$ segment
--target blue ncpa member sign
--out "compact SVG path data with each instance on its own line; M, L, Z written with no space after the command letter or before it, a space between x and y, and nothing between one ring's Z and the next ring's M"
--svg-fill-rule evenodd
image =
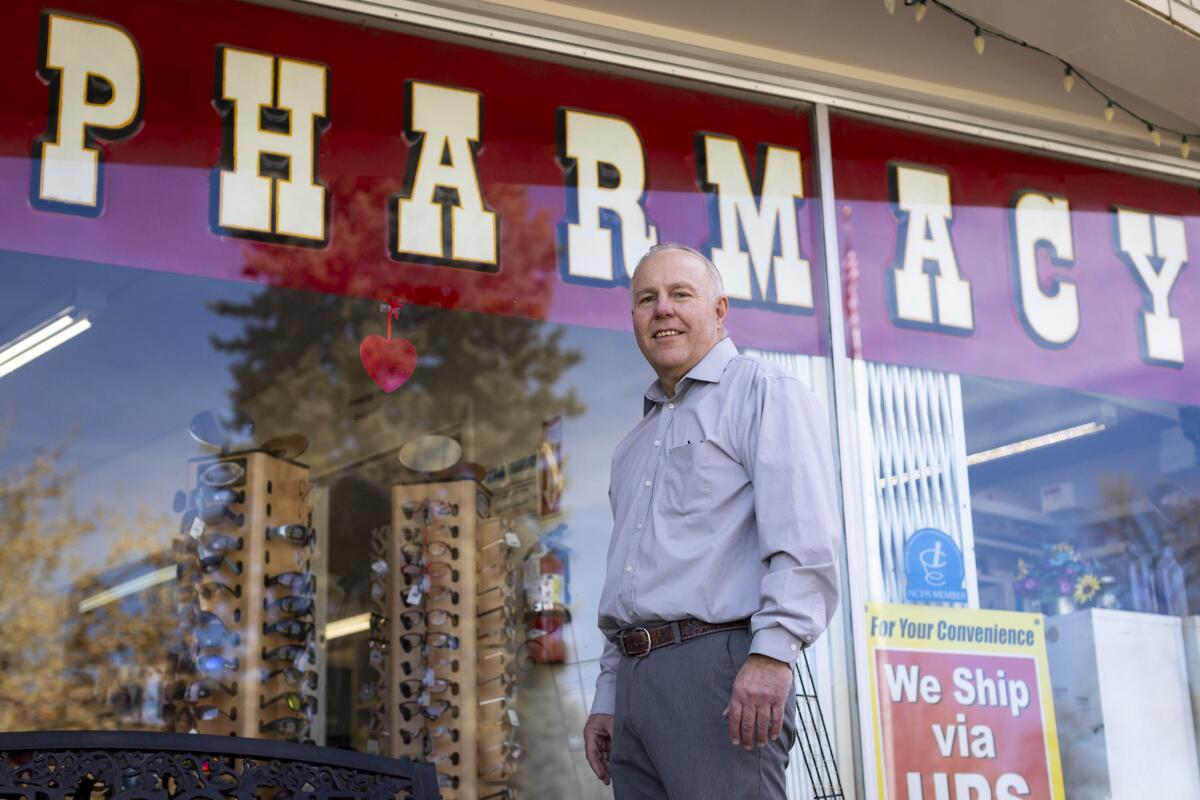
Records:
M906 598L908 602L941 603L967 603L967 593L963 586L964 570L962 553L952 538L943 531L933 528L923 528L911 535L906 542L904 558L907 579Z

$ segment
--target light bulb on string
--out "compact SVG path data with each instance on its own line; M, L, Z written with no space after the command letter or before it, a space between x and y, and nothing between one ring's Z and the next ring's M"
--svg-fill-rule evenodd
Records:
M1107 122L1112 122L1114 118L1116 109L1113 103L1109 101L1106 106L1104 112L1104 116Z
M925 17L928 10L926 0L919 0L914 9L914 18L917 23L920 23Z
M1190 154L1190 144L1186 135L1181 138L1180 151L1182 159L1188 159Z
M894 15L895 11L895 0L883 0L883 4L886 10L889 15Z
M1075 82L1075 78L1073 70L1069 65L1065 70L1063 80L1063 88L1068 93L1072 92Z
M982 56L985 48L985 42L982 30L978 26L975 29L974 41L973 39L974 48L979 55Z
M1161 146L1162 141L1161 132L1152 125L1148 123L1147 125L1152 143L1157 147Z

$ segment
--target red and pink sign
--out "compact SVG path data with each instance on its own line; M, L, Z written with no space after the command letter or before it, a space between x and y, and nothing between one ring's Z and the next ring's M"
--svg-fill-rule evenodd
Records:
M810 115L807 111L362 26L227 0L176 0L155 4L77 0L49 9L28 0L12 0L0 12L10 43L0 54L5 100L0 122L0 247L22 252L378 299L616 329L629 327L628 280L637 260L654 242L679 241L712 255L734 307L729 327L740 346L818 354L829 352L820 219ZM1200 241L1195 187L834 115L831 126L850 353L875 360L1181 402L1198 396L1200 281L1188 266L1189 243Z

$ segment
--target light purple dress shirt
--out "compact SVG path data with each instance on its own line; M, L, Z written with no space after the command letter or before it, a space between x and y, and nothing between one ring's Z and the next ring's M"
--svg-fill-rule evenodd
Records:
M776 367L739 354L729 338L720 341L679 383L670 400L656 380L645 395L644 417L618 445L613 456L609 494L614 518L606 578L599 605L599 627L607 639L591 713L613 714L618 653L613 640L619 630L632 626L691 617L715 623L751 618L752 650L790 664L827 627L838 601L837 555L841 531L827 415L813 393L798 379Z

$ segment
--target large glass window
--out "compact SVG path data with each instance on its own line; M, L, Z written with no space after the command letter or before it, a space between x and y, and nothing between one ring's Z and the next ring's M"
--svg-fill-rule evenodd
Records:
M842 239L849 349L852 353L869 600L862 637L866 640L864 719L872 740L873 781L888 798L1049 796L1063 790L1068 798L1195 794L1200 788L1193 696L1200 682L1195 633L1200 586L1200 410L1194 405L1199 361L1195 283L1181 269L1199 236L1193 187L846 116L831 123Z

